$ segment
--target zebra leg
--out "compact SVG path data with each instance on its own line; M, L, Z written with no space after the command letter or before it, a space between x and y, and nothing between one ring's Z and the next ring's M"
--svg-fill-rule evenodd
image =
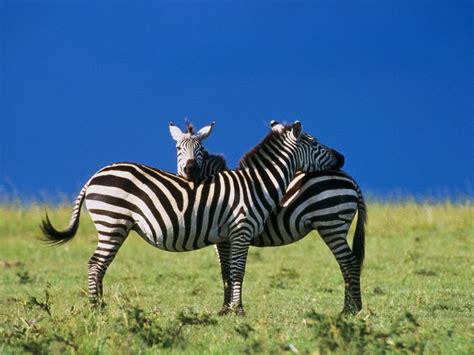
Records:
M89 299L92 306L95 307L103 305L102 302L102 296L103 292L102 281L108 267L111 263L126 238L128 233L124 235L123 230L120 232L113 232L111 233L99 232L99 239L98 246L89 260L88 265L88 283Z
M219 311L219 315L223 315L228 314L231 310L230 306L231 300L232 291L231 287L230 268L230 243L225 242L214 245L219 259L220 264L224 290L224 301L221 310Z
M348 245L346 238L350 225L345 228L339 228L337 232L321 229L318 230L322 238L333 254L339 266L344 279L345 287L345 296L343 314L356 314L361 310L362 304L360 286L360 267L357 259Z
M235 311L236 314L241 316L245 315L244 308L242 302L242 288L245 271L247 255L248 255L249 243L250 238L235 238L236 240L231 239L230 252L230 268L231 290L231 297L229 306L230 310Z

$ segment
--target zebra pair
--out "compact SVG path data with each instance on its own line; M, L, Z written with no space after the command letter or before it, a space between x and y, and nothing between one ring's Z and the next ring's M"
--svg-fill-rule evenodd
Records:
M345 296L343 313L357 313L362 307L360 287L360 273L364 258L365 240L365 226L367 215L365 203L359 185L347 174L340 171L323 171L325 172L297 173L291 182L285 195L277 208L266 221L263 232L250 241L250 246L265 247L286 245L300 240L313 230L317 231L331 251L339 265L345 284ZM214 122L195 133L192 124L187 124L187 131L183 132L171 122L169 127L172 138L176 141L178 175L195 182L227 169L225 159L220 155L209 154L202 144L202 140L208 137L214 126ZM224 242L215 244L220 263L224 287L224 302L221 313L225 313L228 309L230 300L229 243ZM349 247L347 241L348 231L358 210L358 217L353 242L353 251ZM274 128L279 124L273 123Z
M213 244L227 244L226 285L226 308L240 314L244 312L241 293L248 250L251 242L263 231L266 220L282 199L297 170L308 172L341 168L343 161L342 156L334 150L323 147L311 136L302 132L301 123L297 121L292 125L274 127L264 140L242 158L241 169L220 172L205 179L197 184L171 173L135 163L118 163L106 166L93 175L84 186L76 199L68 227L62 231L55 230L47 216L43 221L42 228L45 240L53 244L62 244L72 239L77 232L81 208L84 202L97 229L99 242L88 264L89 297L93 306L100 304L102 297L102 281L107 269L130 232L134 230L150 244L163 250L176 252L194 250Z

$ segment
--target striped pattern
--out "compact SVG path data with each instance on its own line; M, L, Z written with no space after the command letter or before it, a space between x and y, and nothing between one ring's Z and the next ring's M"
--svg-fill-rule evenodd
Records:
M285 207L279 207L268 219L262 234L252 240L251 245L263 247L286 245L297 241L308 235L311 231L316 230L320 235L333 254L338 263L345 282L345 296L343 313L357 313L362 307L360 284L360 275L365 253L365 225L367 218L366 206L359 186L350 176L343 172L314 172L312 173L299 173L292 182L288 189L289 201ZM352 251L348 244L347 237L351 224L358 211L358 215Z
M79 222L80 205L84 201L98 232L99 242L97 248L89 261L89 295L94 306L100 301L102 294L102 278L130 231L134 230L150 244L163 250L176 252L194 250L213 244L225 242L229 247L229 295L228 309L242 315L241 288L245 271L246 258L250 241L263 230L265 221L283 195L296 170L300 168L311 170L338 168L341 164L340 157L336 151L324 150L313 138L301 133L301 125L297 122L291 127L286 127L272 132L250 153L241 160L248 168L235 171L225 171L206 179L197 185L173 174L143 165L131 163L118 163L105 167L95 174L83 188L74 208L77 213L66 231L57 231L47 219L43 223L43 231L47 240L54 244L61 244L73 238ZM322 154L330 158L319 159ZM273 164L278 161L278 168Z
M199 173L198 177L199 181L217 173L228 170L227 164L225 158L221 155L211 155L204 148L204 154L203 158L202 167ZM179 166L179 161L178 164Z
M360 287L360 274L364 256L365 225L367 217L366 206L360 189L356 182L346 173L338 171L325 172L298 173L291 182L285 195L280 203L285 205L280 207L267 219L263 233L252 239L250 245L260 247L282 246L298 241L314 230L318 232L333 254L339 265L345 282L345 298L343 312L354 313L359 311L362 306ZM230 264L229 259L230 255L228 243L218 243L216 247L221 266L225 292L223 309L226 309L231 299L229 277ZM219 172L218 164L213 164L214 159L220 161L223 157L210 154L206 150L203 166L212 166L216 168L200 175L212 175ZM349 229L357 211L359 212L352 251L347 242L347 237ZM186 162L178 160L178 165Z

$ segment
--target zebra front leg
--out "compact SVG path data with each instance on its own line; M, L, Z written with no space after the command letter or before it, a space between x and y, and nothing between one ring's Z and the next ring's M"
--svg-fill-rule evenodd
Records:
M219 259L220 264L224 290L224 301L221 310L219 311L219 315L223 315L228 314L231 310L230 304L231 302L231 293L232 291L231 287L230 268L230 245L228 242L225 242L214 245Z
M346 233L342 232L335 234L325 235L324 231L320 231L322 238L333 254L339 266L344 279L345 287L344 307L341 314L356 314L361 310L362 304L360 286L360 267L358 262L352 251L347 243L346 236L348 231L348 227Z
M116 231L115 233L107 233L108 235L99 234L99 241L98 246L89 260L88 265L88 285L89 299L91 306L95 308L99 306L103 306L102 300L103 290L102 281L108 267L111 263L126 238Z
M239 315L243 316L245 313L242 301L242 289L249 246L249 242L250 238L235 238L235 240L231 239L230 252L230 268L231 290L229 309Z

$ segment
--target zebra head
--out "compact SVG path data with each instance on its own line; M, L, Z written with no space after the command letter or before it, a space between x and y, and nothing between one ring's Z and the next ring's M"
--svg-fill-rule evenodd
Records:
M299 121L296 121L291 130L294 136L299 140L300 144L298 145L297 154L298 160L297 165L299 170L306 172L326 170L340 170L344 164L344 156L335 150L319 143L314 137L307 133L303 132ZM272 130L276 132L281 132L285 130L285 126L275 121L271 121Z
M192 124L188 123L187 126L187 132L180 131L182 130L171 122L169 125L170 133L172 137L176 142L177 156L177 174L189 180L194 181L198 180L200 177L205 156L207 153L201 142L209 136L214 126L214 122L202 128L197 132L195 133Z

